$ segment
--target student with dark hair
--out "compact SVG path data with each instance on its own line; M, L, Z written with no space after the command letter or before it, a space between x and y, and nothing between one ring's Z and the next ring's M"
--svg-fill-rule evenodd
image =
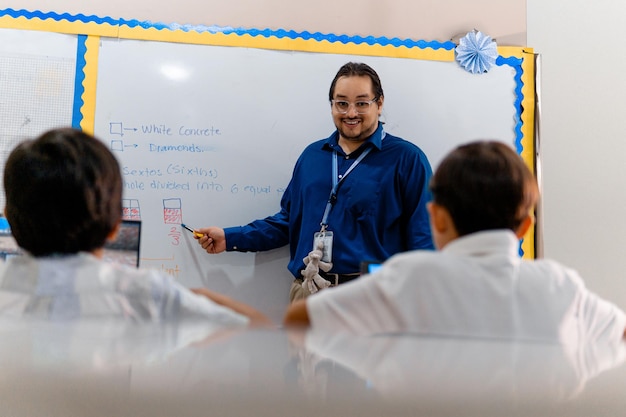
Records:
M328 97L332 116L336 129L329 137L314 142L305 149L296 162L291 179L283 195L278 213L242 226L223 228L211 227L197 229L205 236L196 239L208 253L220 253L224 251L265 251L290 244L289 270L294 277L290 293L290 301L306 297L319 289L359 278L360 262L366 259L384 260L397 253L409 250L433 248L426 207L430 197L427 186L432 173L427 157L417 145L386 132L380 119L385 98L379 76L371 67L363 63L348 62L340 68L331 83ZM310 261L319 243L322 247L323 261L328 268L314 268L320 274L313 283L303 271L311 266ZM281 157L278 149L276 158Z
M62 128L48 131L35 139L22 142L13 149L6 162L4 170L4 185L6 197L5 214L16 242L27 253L0 263L0 317L31 317L48 319L109 318L119 317L138 322L161 322L169 320L195 317L219 323L238 326L270 322L260 312L207 289L189 290L158 270L140 269L106 262L101 259L105 242L115 237L122 218L122 179L119 165L115 157L101 141L76 129Z
M447 155L437 169L430 183L433 198L428 207L433 238L438 251L414 251L394 256L375 272L345 286L330 289L288 306L284 321L288 325L310 325L317 329L367 334L403 332L434 335L516 339L570 343L585 340L619 341L625 336L626 316L623 311L589 291L575 271L549 260L524 260L519 255L519 241L533 224L533 211L539 195L536 180L521 158L511 147L496 141L480 141L460 146Z

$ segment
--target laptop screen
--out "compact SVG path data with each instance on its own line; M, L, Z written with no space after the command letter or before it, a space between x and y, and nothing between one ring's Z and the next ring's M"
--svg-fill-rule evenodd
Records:
M114 241L110 241L105 244L104 249L103 260L111 262L115 262L132 266L139 267L140 259L141 220L123 220L116 238Z
M365 260L361 262L360 269L361 275L369 274L374 272L379 268L382 266L382 262L378 260Z
M105 244L103 258L105 261L125 264L136 267L139 267L140 258L139 253L140 249L141 227L141 221L122 220L119 232L115 240ZM0 227L0 259L6 260L14 256L18 256L23 253L15 241L7 224L7 227Z

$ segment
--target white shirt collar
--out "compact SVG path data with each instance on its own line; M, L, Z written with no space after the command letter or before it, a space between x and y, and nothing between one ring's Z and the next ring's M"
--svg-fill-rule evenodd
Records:
M491 230L474 233L460 237L449 243L442 249L442 252L448 252L456 255L475 256L482 256L497 253L508 253L508 256L515 257L519 257L519 241L516 235L511 231L507 229L499 229L495 230Z

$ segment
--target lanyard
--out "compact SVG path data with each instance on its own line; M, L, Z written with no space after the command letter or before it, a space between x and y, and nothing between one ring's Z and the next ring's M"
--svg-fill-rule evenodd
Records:
M365 157L373 148L369 147L361 153L361 154L351 165L340 179L338 177L338 155L337 151L334 151L333 155L332 178L333 184L325 210L321 223L321 232L326 232L328 216L337 198L337 191L340 184L347 176Z

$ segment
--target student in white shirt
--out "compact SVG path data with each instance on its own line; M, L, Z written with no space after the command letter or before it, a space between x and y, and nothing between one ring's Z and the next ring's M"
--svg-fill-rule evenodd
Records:
M434 174L430 186L434 197L428 208L436 252L418 250L396 255L383 264L376 272L336 288L330 288L289 306L284 319L286 325L310 325L314 328L363 334L404 332L435 335L517 339L566 343L599 340L621 341L625 334L626 316L622 310L588 290L577 272L550 260L524 260L519 255L519 241L533 223L533 212L539 193L535 178L515 151L501 142L480 141L460 146L447 155Z
M251 307L204 288L189 290L161 271L136 268L104 262L101 258L105 241L115 238L122 216L122 180L120 167L115 157L101 141L76 129L62 128L46 132L36 139L22 142L13 149L5 164L4 183L6 198L5 214L17 244L27 253L0 263L0 317L22 317L58 320L85 318L121 318L138 322L162 322L187 318L198 318L219 324L241 326L269 323L269 319Z

